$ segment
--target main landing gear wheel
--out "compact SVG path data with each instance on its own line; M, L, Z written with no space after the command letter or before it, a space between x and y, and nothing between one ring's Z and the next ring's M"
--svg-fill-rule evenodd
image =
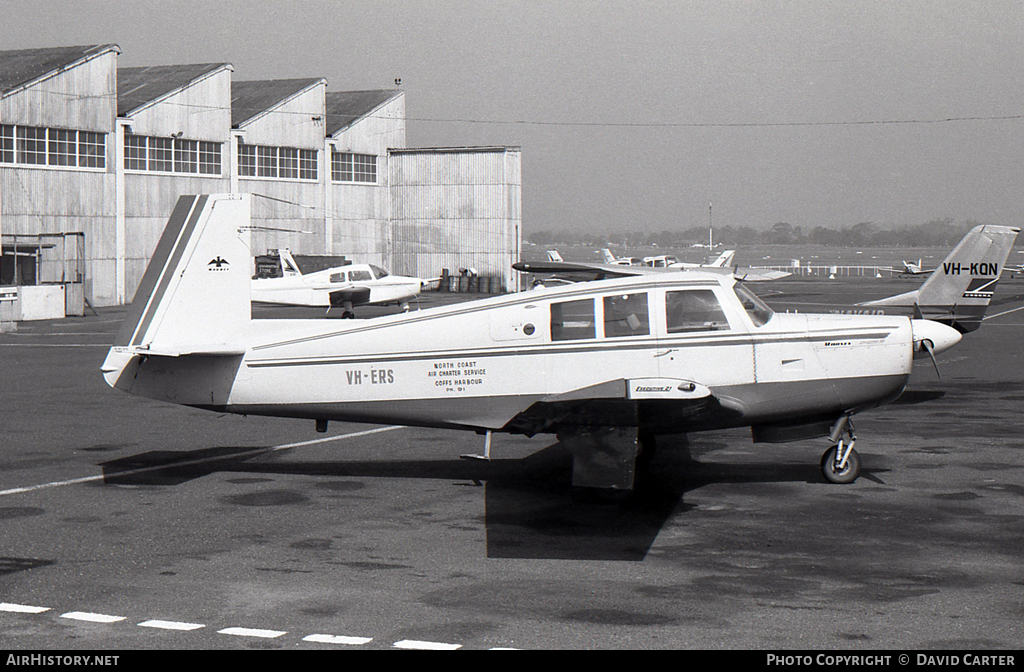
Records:
M851 483L857 479L860 473L861 463L857 451L841 443L828 449L823 455L821 461L821 468L825 478L831 482L839 484L846 484ZM846 452L845 463L841 463L843 455L841 451Z

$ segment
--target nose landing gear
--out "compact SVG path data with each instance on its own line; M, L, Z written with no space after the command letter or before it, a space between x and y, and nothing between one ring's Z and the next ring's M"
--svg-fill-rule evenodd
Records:
M859 477L861 465L859 455L854 448L856 439L854 429L849 415L844 415L835 424L830 435L830 441L835 443L822 455L821 464L822 473L828 481L839 484L846 484L851 483ZM848 434L849 438L847 443L842 438L843 434Z

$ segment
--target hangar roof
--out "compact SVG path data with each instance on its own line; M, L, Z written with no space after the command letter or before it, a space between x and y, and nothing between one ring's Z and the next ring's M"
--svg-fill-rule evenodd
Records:
M328 136L332 136L347 128L382 105L402 94L395 89L383 90L343 91L326 93L326 115L327 119L326 130Z
M233 128L237 128L256 117L261 115L300 93L318 84L325 82L323 78L303 78L305 79L232 81L231 105L232 109L231 120Z
M117 72L118 80L117 88L118 94L118 116L125 116L157 101L172 93L182 90L194 82L223 69L232 69L229 63L207 63L205 64L177 65L118 68Z
M120 54L120 48L115 44L44 48L20 50L0 51L0 96L73 66L81 62L110 51Z

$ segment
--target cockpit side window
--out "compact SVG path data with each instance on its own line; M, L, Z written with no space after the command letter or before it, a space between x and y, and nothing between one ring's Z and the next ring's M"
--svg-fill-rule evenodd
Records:
M734 285L734 291L754 325L758 327L762 326L768 322L774 314L771 308L764 303L761 299L743 285L738 283Z
M592 339L596 337L594 299L579 300L553 303L551 307L551 341L582 339Z
M350 281L355 282L359 282L368 281L373 279L369 271L365 270L354 270L349 272Z
M385 269L373 264L369 264L370 268L377 279L380 279L388 276L390 274Z
M648 301L646 292L636 294L619 294L603 297L604 319L604 332L606 337L618 337L642 335L649 335Z
M332 273L329 277L329 281L332 283L341 283L346 282L346 274L343 272L339 272L337 273Z
M668 334L701 331L728 330L729 326L728 322L717 298L712 290L702 289L672 291L666 292L666 321Z

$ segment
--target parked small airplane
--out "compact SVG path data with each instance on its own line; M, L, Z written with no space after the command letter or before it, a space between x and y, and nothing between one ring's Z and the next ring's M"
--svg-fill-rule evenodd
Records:
M617 257L607 248L602 248L600 251L602 258L603 264L633 266L642 265L643 261L641 258L633 257ZM560 259L556 261L562 261Z
M935 270L934 268L928 269L923 269L923 259L919 259L916 263L911 261L901 260L902 268L890 268L882 269L901 275L922 275L930 273Z
M345 318L354 318L354 305L398 304L402 310L409 310L409 304L429 282L417 277L397 276L374 264L352 263L307 274L302 273L288 249L280 249L279 254L283 275L279 277L252 279L251 300L255 302L285 305L324 307L329 311L333 307L341 307Z
M710 262L703 264L684 262L676 262L669 265L670 268L723 268L732 266L733 261L735 254L735 250L725 250L720 255Z
M754 442L777 442L828 436L830 446L822 457L822 471L831 482L851 482L860 471L851 417L897 398L908 382L914 358L944 351L961 340L960 332L936 322L902 316L778 314L726 273L699 270L642 275L542 289L356 321L296 320L252 320L249 305L249 195L180 196L101 371L109 385L129 393L218 412L314 419L318 431L326 431L329 420L458 429L486 434L485 453L489 458L491 433L554 434L573 457L573 484L583 487L631 490L639 451L651 447L657 435L750 426Z
M991 225L979 225L969 231L918 289L897 295L848 306L772 297L773 308L805 311L853 314L902 314L933 320L952 326L964 334L977 329L981 324L1019 229L1014 227Z
M554 261L559 262L564 261L560 254L557 250L547 250L547 256L549 261Z
M918 275L930 273L936 269L923 269L923 259L919 259L917 263L912 262L902 261L903 267L902 273L905 275Z
M634 257L616 257L607 247L600 250L603 263L607 265L642 266L657 268L699 268L706 267L717 268L731 265L735 254L735 250L726 250L713 261L706 263L679 262L674 255L659 255L640 258ZM549 261L562 261L562 259L552 259L549 254Z

